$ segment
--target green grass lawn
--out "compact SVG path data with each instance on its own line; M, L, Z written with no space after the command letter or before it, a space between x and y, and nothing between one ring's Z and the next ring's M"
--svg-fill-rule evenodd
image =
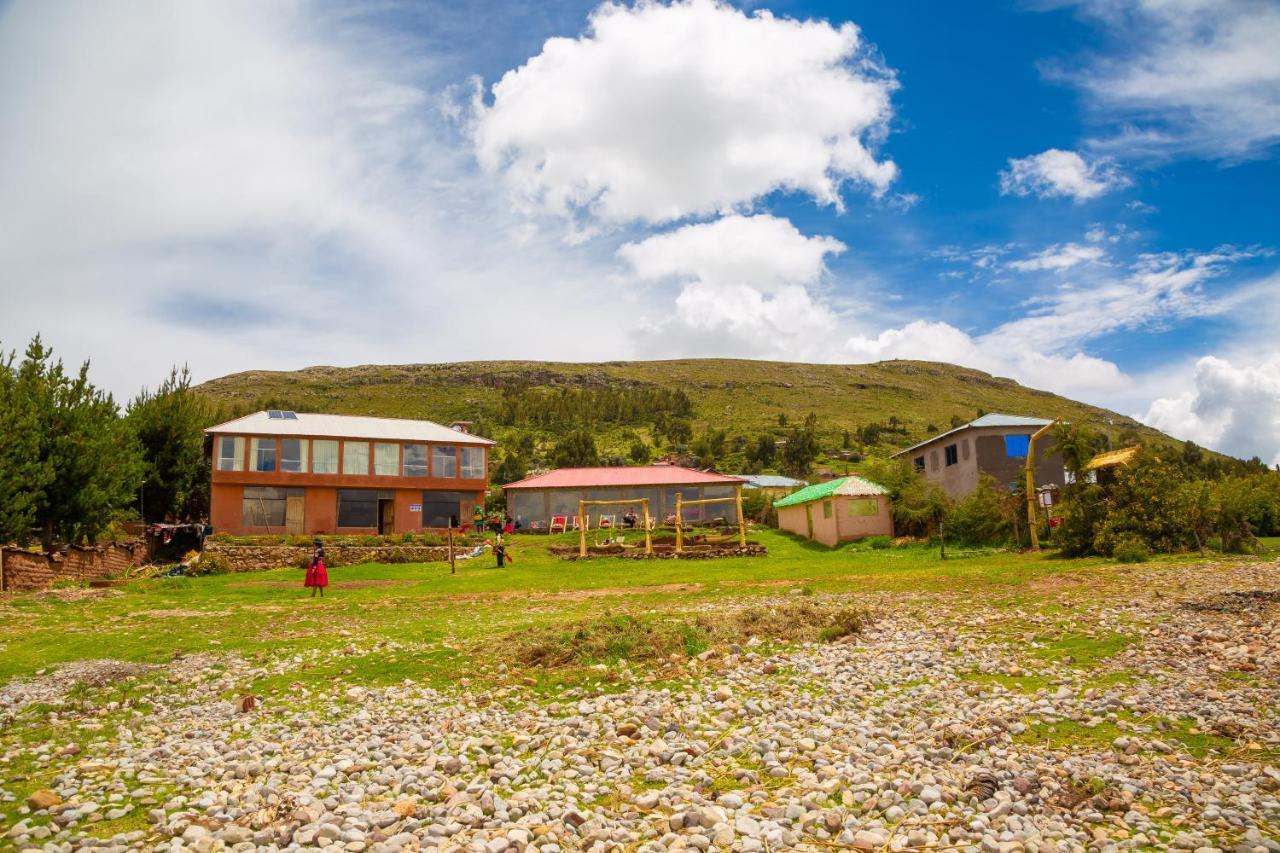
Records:
M132 582L118 594L66 602L50 596L16 596L0 607L0 683L63 661L100 657L155 664L196 652L280 653L357 643L363 648L387 639L412 646L418 658L391 666L385 677L430 674L449 680L467 671L466 657L475 648L521 628L560 624L620 611L681 610L728 596L746 600L787 591L856 593L893 601L893 592L924 592L996 603L1051 596L1043 581L1056 576L1122 581L1126 569L1098 559L1066 560L1052 554L994 553L942 561L936 548L921 546L875 550L854 545L832 550L766 529L751 534L770 549L767 557L706 560L561 560L546 551L548 543L571 543L574 537L518 536L512 542L515 563L499 571L489 556L459 563L456 575L445 564L363 565L331 569L331 586L323 599L312 599L302 586L302 571L291 569L191 578L166 578ZM1070 647L1054 649L1086 660L1109 649L1092 649L1089 640L1066 639Z

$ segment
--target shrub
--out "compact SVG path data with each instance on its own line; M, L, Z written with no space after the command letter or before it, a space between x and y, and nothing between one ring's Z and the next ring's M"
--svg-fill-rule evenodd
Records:
M893 543L889 536L881 535L867 537L862 542L873 550L880 550L889 549Z
M980 478L977 488L955 506L947 520L946 532L949 538L961 543L971 545L1001 545L1011 541L1013 532L1013 522L1006 493L1001 491L992 477L984 474Z
M201 575L231 573L231 566L223 555L207 553L201 555L200 560L188 569L187 573Z
M1117 542L1113 547L1113 555L1120 563L1137 563L1146 562L1150 557L1150 551L1144 542L1134 537L1128 537Z

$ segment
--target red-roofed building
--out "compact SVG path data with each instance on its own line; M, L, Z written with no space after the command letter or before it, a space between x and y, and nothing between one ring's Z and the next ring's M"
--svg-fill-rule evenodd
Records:
M504 486L509 514L525 529L538 522L548 524L554 516L575 516L580 500L615 500L648 498L650 514L660 522L674 513L677 492L686 501L723 498L725 502L687 508L684 512L687 521L704 521L719 518L736 523L736 494L744 482L741 478L690 469L673 465L658 464L649 466L580 468L558 469ZM621 517L627 507L590 507L591 528L597 527L600 515Z

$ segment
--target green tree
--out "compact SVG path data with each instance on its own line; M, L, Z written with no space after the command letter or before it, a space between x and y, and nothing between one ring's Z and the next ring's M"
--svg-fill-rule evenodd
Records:
M820 454L820 450L815 430L807 426L802 429L793 429L787 438L787 442L782 451L781 465L783 472L789 475L802 478L808 475Z
M747 459L761 469L772 466L775 459L777 448L774 437L769 434L762 434L757 438L755 443L747 450Z
M629 449L629 458L631 462L641 465L646 464L650 461L651 455L651 447L641 439L637 438L631 445Z
M15 366L16 354L11 351L7 356L0 355L0 543L14 541L26 544L36 523L37 511L44 493L54 475L52 464L40 454L42 418L30 385L34 375Z
M577 467L588 467L598 465L600 461L598 452L591 432L584 428L579 428L568 433L557 443L552 453L552 463L556 468Z
M1076 482L1082 482L1084 478L1085 466L1105 445L1103 437L1082 424L1059 421L1051 430L1054 445L1062 455L1064 469L1070 473Z
M17 371L16 392L24 409L35 416L27 423L36 429L35 458L48 478L36 497L35 521L46 549L51 548L55 535L69 542L94 539L120 510L130 506L142 479L142 462L137 444L121 417L112 396L95 388L89 380L87 361L76 375L69 375L38 336L32 340Z
M154 393L145 390L128 405L126 421L141 449L143 464L143 478L140 503L144 521L162 520L169 516L183 521L207 517L209 505L210 471L204 452L203 429L215 421L218 412L206 399L192 390L190 373L185 366L180 371L176 366Z
M947 534L949 539L972 545L1002 545L1012 540L1014 527L1010 501L1006 500L1008 494L1002 491L990 475L982 474L976 489L957 503L947 519Z
M524 479L527 474L527 466L522 455L517 451L512 449L504 451L501 461L493 471L493 481L499 485L503 485Z

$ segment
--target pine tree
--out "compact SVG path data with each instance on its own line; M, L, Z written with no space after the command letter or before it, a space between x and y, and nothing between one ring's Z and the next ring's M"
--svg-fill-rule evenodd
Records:
M185 365L180 371L175 366L154 394L145 390L128 406L127 421L141 448L145 468L140 500L145 521L162 520L168 516L181 520L192 520L207 516L209 501L210 473L204 452L203 428L214 422L217 413L204 397L191 390L191 377Z

